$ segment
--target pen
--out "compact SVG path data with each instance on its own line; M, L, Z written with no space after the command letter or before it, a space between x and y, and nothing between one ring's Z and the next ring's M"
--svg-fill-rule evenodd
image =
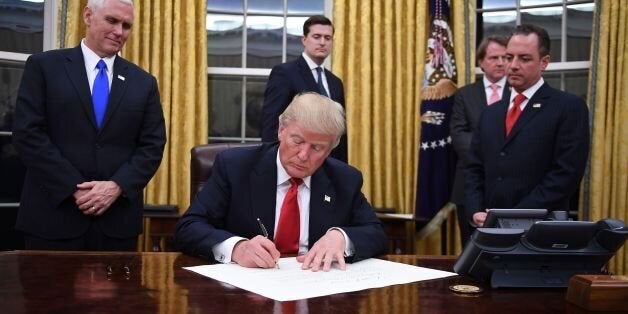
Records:
M257 220L257 221L261 230L263 236L268 239L269 238L269 234L268 234L267 230L262 222L258 217ZM277 260L276 263L276 267L278 270L279 266Z

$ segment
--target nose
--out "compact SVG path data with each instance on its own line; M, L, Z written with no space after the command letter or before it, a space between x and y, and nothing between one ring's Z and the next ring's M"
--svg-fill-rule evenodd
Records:
M305 161L309 158L310 148L307 146L309 145L302 145L302 147L300 147L298 154L297 152L297 156L301 161Z
M123 28L121 23L118 23L113 26L113 31L116 36L121 36L123 32Z

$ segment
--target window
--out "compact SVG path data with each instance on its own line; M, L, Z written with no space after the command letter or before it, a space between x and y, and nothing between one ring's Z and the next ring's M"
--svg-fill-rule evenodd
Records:
M17 93L22 75L25 61L30 54L50 49L55 41L54 37L56 33L56 1L30 0L10 0L8 1L0 1L0 50L0 175L0 211L4 207L17 207L21 191L25 170L12 144L12 121Z
M208 85L209 101L209 142L232 141L259 141L260 134L263 99L267 78L273 66L297 58L304 49L301 43L302 25L310 15L324 14L325 0L207 0Z
M552 86L579 96L586 100L586 95L590 62L590 48L592 29L594 4L593 0L582 1L574 0L477 0L477 44L485 37L491 35L509 35L514 26L520 24L533 24L543 27L548 31L551 42L551 61L543 76L546 81ZM480 74L477 78L481 79L481 71L478 67L475 72Z

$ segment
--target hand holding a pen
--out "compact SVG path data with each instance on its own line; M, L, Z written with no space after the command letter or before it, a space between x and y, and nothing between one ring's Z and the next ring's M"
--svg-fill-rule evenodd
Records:
M238 242L233 249L232 260L242 266L253 268L272 268L276 267L276 263L279 259L280 253L276 248L274 243L270 240L262 235L258 235L251 239Z

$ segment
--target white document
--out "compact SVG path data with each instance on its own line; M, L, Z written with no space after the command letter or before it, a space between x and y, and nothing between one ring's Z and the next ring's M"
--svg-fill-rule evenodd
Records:
M297 262L295 257L279 259L279 269L246 268L236 264L225 264L205 265L183 268L202 275L278 301L289 301L367 289L447 277L458 274L372 258L351 264L346 264L346 271L338 270L336 262L329 272L305 270L301 270L301 263Z

